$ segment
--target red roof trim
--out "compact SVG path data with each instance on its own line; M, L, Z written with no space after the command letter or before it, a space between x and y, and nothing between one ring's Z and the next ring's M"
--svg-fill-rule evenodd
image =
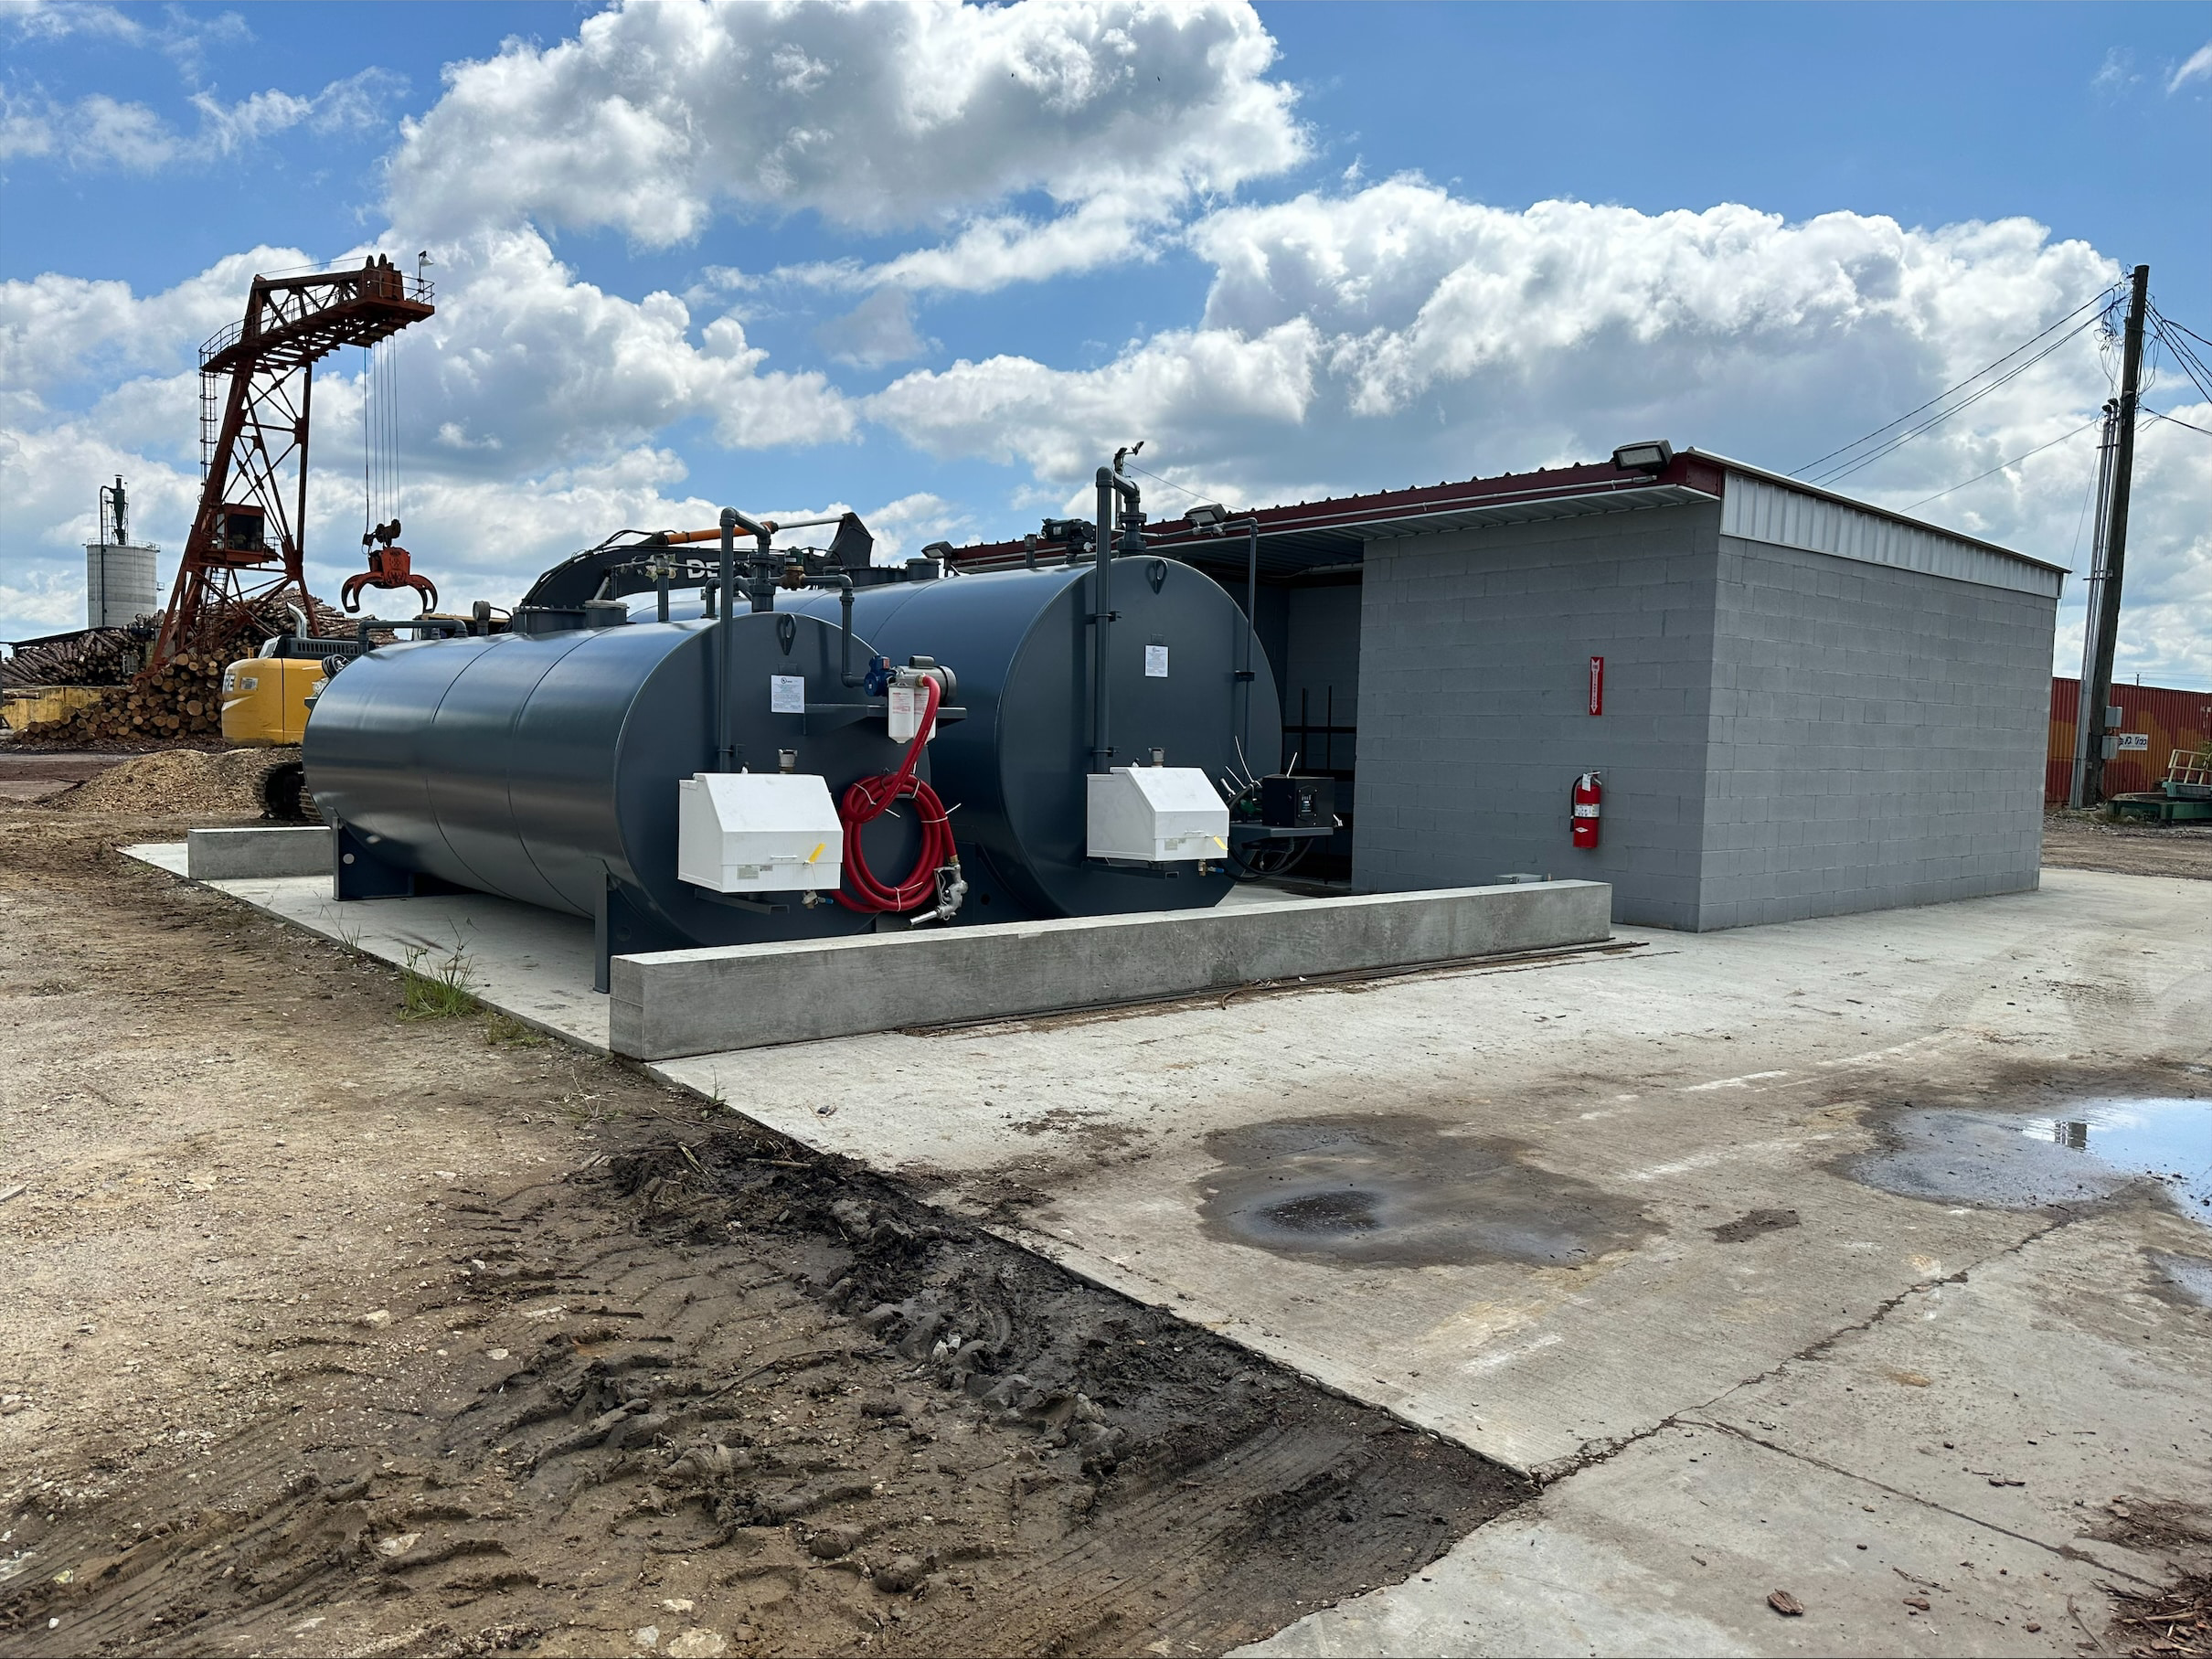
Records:
M1658 474L1622 471L1609 461L1427 486L1261 508L1255 511L1262 536L1318 531L1511 503L1517 499L1600 495L1666 484L1684 486L1717 497L1723 493L1725 474L1721 466L1685 452ZM1026 543L1016 539L953 549L954 564L992 562L1023 556ZM1157 546L1198 539L1201 533L1179 517L1147 524L1147 540Z

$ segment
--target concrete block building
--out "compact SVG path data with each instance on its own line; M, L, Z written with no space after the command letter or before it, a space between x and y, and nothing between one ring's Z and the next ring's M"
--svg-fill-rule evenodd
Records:
M1607 463L1260 511L1258 631L1283 696L1286 762L1336 775L1351 826L1331 847L1356 890L1398 890L1485 882L1509 872L1609 880L1621 922L1704 930L2029 889L2038 879L2044 757L2059 567L1710 454L1645 445ZM1208 569L1242 599L1248 541L1172 520L1147 535L1154 548ZM1572 847L1569 796L1577 775L1594 770L1604 784L1599 845ZM969 548L956 564L994 564L1018 548Z

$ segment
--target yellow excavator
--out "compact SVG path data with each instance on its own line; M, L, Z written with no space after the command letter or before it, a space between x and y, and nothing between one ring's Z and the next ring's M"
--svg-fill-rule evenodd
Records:
M294 630L266 642L256 655L232 663L225 669L220 685L221 734L228 744L250 748L297 748L302 741L314 700L319 695L333 661L358 654L362 645L354 638L313 638L306 633L304 617L296 611ZM261 790L264 811L278 820L299 821L309 815L302 762L295 759L278 761L264 776Z
M256 655L231 663L223 672L219 695L221 733L226 742L240 748L296 749L301 745L314 705L330 675L373 645L371 628L389 638L392 633L463 633L496 631L488 605L478 605L475 619L432 612L399 620L366 619L353 637L316 637L307 633L305 613L292 606L293 629L266 642ZM313 805L304 793L303 765L298 758L281 759L264 774L261 791L264 811L279 820L305 821Z
M221 730L225 741L240 747L287 747L300 744L313 699L324 684L329 657L355 654L355 641L314 639L288 633L268 641L257 655L230 664L224 672L220 690Z

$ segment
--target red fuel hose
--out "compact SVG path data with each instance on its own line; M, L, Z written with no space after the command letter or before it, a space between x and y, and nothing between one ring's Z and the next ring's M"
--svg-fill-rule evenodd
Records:
M840 890L836 899L845 909L861 912L902 912L918 909L936 896L936 871L955 861L955 847L946 810L931 786L913 774L931 733L941 694L936 681L925 678L926 700L920 727L899 771L857 781L848 787L840 802L839 814L845 831L844 874L851 891ZM900 799L913 799L921 820L921 846L912 870L900 881L886 887L868 868L862 847L862 830Z

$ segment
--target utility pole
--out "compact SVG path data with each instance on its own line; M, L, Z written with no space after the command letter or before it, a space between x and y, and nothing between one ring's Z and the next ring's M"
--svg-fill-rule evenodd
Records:
M2103 405L2094 496L2095 516L2091 538L2090 565L2085 586L2085 625L2078 682L2075 728L2078 739L2090 730L2098 633L2094 622L2100 611L2100 597L2104 585L2106 541L2118 424L2119 400L2115 396ZM2088 804L2087 787L2090 745L2077 740L2070 769L2068 801L2069 807L2079 809Z
M2141 264L2134 269L2123 338L2123 359L2109 512L2105 528L2104 576L2094 615L2085 618L2095 643L2089 684L2082 687L2090 718L2086 725L2077 722L2077 752L2084 763L2077 769L2080 782L2079 806L2092 806L2102 800L2108 712L2122 598L2139 385L2150 267Z

